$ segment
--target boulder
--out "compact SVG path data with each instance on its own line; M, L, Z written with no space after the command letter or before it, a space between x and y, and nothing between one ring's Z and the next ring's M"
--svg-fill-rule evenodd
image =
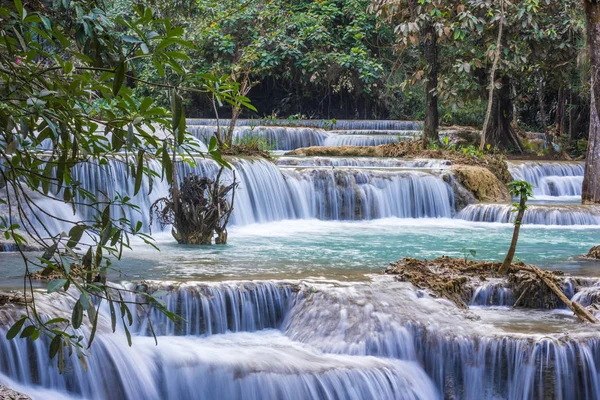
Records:
M480 166L462 165L453 165L452 172L459 183L472 193L477 200L489 202L508 202L512 199L507 188L489 169Z

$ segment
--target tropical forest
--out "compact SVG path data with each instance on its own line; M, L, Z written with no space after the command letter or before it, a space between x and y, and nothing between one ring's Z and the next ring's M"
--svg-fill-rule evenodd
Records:
M0 0L0 400L600 400L600 0Z

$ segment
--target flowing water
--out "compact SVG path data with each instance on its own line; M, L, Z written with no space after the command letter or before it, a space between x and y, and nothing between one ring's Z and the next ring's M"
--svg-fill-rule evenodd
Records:
M147 319L134 320L132 347L128 347L122 326L110 334L110 311L101 303L100 327L87 359L87 373L73 354L61 376L47 356L47 341L4 340L7 323L0 328L0 381L37 399L522 399L595 399L600 397L600 335L597 330L578 322L569 310L513 310L515 296L501 282L485 281L475 289L467 313L410 285L381 274L389 262L405 257L432 258L443 255L501 261L510 243L512 215L509 204L470 204L460 210L448 160L281 156L274 162L244 158L231 161L240 182L227 246L198 247L176 245L167 228L152 227L159 252L136 242L132 251L127 251L108 277L114 284L151 292L163 288L166 307L187 320L177 326L155 311L148 313L160 343L155 346ZM565 294L586 305L600 299L600 263L578 257L600 241L600 210L573 204L581 196L582 163L510 163L512 177L533 182L536 201L527 211L516 256L546 268L563 270L578 278L564 288ZM324 144L338 137L399 139L399 131L419 131L419 123L391 121L259 121L242 120L234 133L240 138L253 131L282 149ZM123 164L115 159L105 166L79 165L75 175L85 189L110 196L134 191ZM141 206L141 212L126 211L127 218L149 224L149 204L168 193L165 182L144 183L141 192L132 200ZM0 274L3 288L19 288L24 269L18 253L0 253ZM43 315L73 305L72 292L47 295L39 283L38 304ZM82 207L73 209L47 199L39 207L66 220L91 218ZM210 160L199 160L197 167L179 164L179 177L191 173L214 176L218 167ZM191 129L202 142L212 134L216 121L193 119ZM0 320L7 322L21 312L5 306L0 309ZM55 232L69 229L69 222L53 223L49 228ZM31 212L39 216L38 227L52 222L46 214ZM79 333L89 335L85 325Z

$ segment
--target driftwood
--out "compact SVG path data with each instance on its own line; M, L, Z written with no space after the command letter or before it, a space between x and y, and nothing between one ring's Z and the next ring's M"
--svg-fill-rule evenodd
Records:
M160 198L153 203L150 209L151 225L153 215L156 215L161 226L172 225L172 234L179 244L211 244L215 237L215 244L227 244L227 227L233 208L233 204L235 197L235 190L238 184L234 171L232 184L226 185L221 184L221 176L224 168L220 168L215 180L209 178L192 175L185 177L179 188L172 189L169 197ZM231 193L231 200L228 199Z

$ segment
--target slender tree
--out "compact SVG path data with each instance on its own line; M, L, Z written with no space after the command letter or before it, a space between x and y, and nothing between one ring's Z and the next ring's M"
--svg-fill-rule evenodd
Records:
M514 211L517 211L517 215L515 219L512 240L507 254L499 270L499 274L506 274L511 266L516 250L521 224L527 207L526 203L529 197L532 196L532 185L525 181L514 181L508 184L511 195L519 197L519 203L515 204L515 208Z
M465 7L461 1L446 2L437 0L426 1L412 0L373 0L370 9L383 19L394 25L397 36L398 49L402 51L412 46L419 47L424 66L416 72L414 82L424 83L425 89L424 126L423 145L427 146L431 143L439 143L439 132L438 85L440 69L440 44L443 39L450 39L453 35L452 27L456 16L464 11Z

